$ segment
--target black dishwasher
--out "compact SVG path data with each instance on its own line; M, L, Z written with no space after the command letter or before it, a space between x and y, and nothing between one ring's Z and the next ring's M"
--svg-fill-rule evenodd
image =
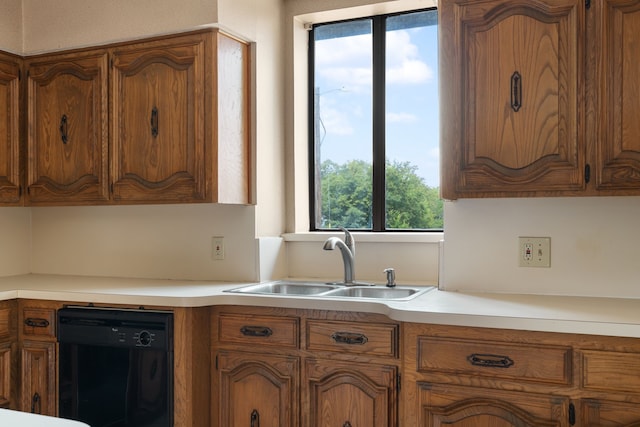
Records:
M171 427L173 423L173 316L171 312L148 310L137 310L74 306L69 306L58 310L59 371L59 417L81 421L95 427Z

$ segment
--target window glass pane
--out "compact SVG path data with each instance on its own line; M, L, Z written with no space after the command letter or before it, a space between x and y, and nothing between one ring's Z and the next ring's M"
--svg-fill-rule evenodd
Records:
M353 229L371 228L372 218L372 27L370 19L360 20L317 26L314 30L314 138L316 165L316 183L320 183L320 194L316 194L315 205L316 229L327 229L345 227Z
M386 23L386 142L385 207L386 229L427 229L443 227L442 202L439 197L439 141L437 35L437 10L430 10L410 14L388 17Z

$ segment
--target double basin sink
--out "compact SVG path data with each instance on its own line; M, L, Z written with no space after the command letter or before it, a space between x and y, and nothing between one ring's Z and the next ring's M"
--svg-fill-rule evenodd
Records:
M292 281L277 281L248 285L225 291L235 293L259 295L319 297L335 297L348 298L402 300L408 300L436 288L432 286L409 287L405 286L392 287L356 284L349 286L339 283L298 282Z

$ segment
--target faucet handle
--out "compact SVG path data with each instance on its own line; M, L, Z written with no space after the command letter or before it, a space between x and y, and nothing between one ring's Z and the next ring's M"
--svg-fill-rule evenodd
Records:
M395 279L395 269L393 268L387 268L382 272L386 273L386 277L387 281L386 286L389 287L394 287L396 286Z
M342 227L339 228L345 233L345 235L344 242L347 246L352 252L352 254L354 254L355 248L355 241L351 234L346 228Z

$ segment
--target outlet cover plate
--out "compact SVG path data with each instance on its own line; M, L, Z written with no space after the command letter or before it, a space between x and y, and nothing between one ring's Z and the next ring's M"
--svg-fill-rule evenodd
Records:
M550 250L550 237L519 237L519 267L540 267L549 268L550 266L551 255Z

